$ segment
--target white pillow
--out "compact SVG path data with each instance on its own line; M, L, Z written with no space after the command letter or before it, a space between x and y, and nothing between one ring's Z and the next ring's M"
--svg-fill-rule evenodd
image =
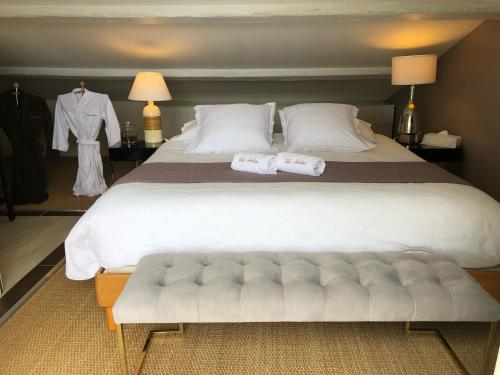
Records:
M271 150L272 144L272 134L274 122L275 103L269 103L262 105L240 104L218 105L199 105L194 107L196 113L195 118L199 129L196 139L187 147L187 152L198 153L231 153L247 151L258 152Z
M356 129L358 132L358 134L366 140L372 143L376 144L377 142L375 133L372 128L372 124L369 123L359 119L357 119L356 124Z
M192 130L198 127L195 119L184 124L181 129L181 133L187 133Z
M181 129L181 134L177 135L171 139L177 142L183 142L190 143L196 139L197 137L199 128L195 120L192 120L191 122L185 123Z
M333 150L346 151L364 151L376 146L372 143L365 140L359 135L356 129L356 117L358 112L358 108L354 106L344 104L322 103L312 103L310 104L300 104L288 107L279 112L283 129L287 151L291 152L296 151L329 151Z

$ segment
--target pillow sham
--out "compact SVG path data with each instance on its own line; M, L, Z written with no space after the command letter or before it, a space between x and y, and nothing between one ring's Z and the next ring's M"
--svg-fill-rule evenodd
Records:
M375 133L372 128L372 124L369 123L359 119L357 119L356 124L357 124L356 129L358 132L358 134L366 140L372 143L376 144L377 142Z
M196 138L188 147L186 152L197 153L231 153L247 151L258 152L271 150L272 144L272 132L274 123L275 103L268 103L262 105L240 104L216 105L199 105L194 107L196 122L199 128Z
M356 129L356 117L358 112L358 108L354 106L345 104L323 103L309 103L307 104L300 104L288 107L279 112L285 140L285 146L288 151L350 151L355 152L368 150L376 146L372 143L363 139L358 133Z
M197 125L196 120L193 120L186 123L182 126L181 131L182 134L187 133L191 130L197 128Z
M176 135L172 139L178 142L184 142L189 143L193 141L197 138L199 128L195 120L192 120L192 121L185 123L181 129L181 134Z

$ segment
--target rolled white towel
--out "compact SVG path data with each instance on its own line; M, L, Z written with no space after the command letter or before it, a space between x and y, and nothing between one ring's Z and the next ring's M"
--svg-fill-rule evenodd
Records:
M270 154L248 153L238 153L234 155L234 157L230 167L234 170L262 174L277 174L277 160L276 155Z
M325 161L320 158L312 156L293 153L278 153L277 160L278 170L285 172L293 173L312 176L318 176L322 174L325 168Z

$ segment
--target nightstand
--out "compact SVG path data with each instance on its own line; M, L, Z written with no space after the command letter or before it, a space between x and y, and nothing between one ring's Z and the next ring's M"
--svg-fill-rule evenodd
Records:
M416 145L402 145L418 156L429 162L436 163L441 163L458 162L462 160L462 148L459 147L454 149L448 148L418 144Z
M463 155L461 147L455 148L447 148L418 144L416 145L402 145L415 154L428 162L434 163L456 175L461 176L461 167L462 155Z
M147 146L144 141L139 141L133 146L122 145L119 147L109 148L109 157L111 165L111 177L113 182L115 179L114 167L113 163L116 161L134 161L137 166L141 164L151 156L158 148L158 147Z

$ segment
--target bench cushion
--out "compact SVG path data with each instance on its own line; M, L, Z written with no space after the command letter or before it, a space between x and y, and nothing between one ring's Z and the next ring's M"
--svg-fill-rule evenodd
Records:
M280 253L263 252L259 253L182 254L154 254L142 258L113 308L114 317L117 323L244 322L269 322L292 321L300 322L321 321L496 321L499 317L499 304L481 288L471 276L450 259L439 255L421 252L389 253Z

